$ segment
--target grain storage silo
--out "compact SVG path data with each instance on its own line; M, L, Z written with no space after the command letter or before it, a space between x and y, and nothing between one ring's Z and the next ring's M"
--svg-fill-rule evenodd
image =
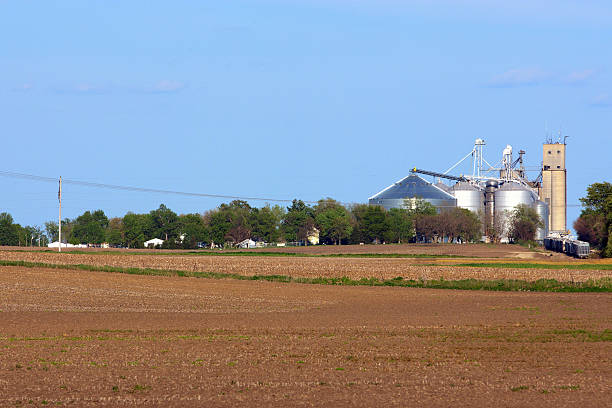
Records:
M521 204L525 204L532 207L537 199L537 195L530 189L516 182L505 182L501 187L496 190L494 194L495 198L495 206L496 212L502 211L507 211L512 212L517 205Z
M450 193L455 197L457 201L456 205L458 207L467 209L479 215L483 214L484 208L484 192L480 189L467 182L462 181L455 184L451 189Z
M406 208L406 203L409 206L418 199L428 202L438 208L447 208L456 206L456 201L455 197L442 189L428 182L419 176L412 174L400 180L373 196L369 198L369 205L382 205L385 209L398 208Z
M494 180L487 180L485 184L485 223L484 221L485 229L485 235L489 236L494 235L495 226L494 222L495 212L495 199L494 195L499 185L498 181Z
M530 189L518 183L508 181L495 191L494 195L495 203L495 224L499 226L502 230L501 236L503 241L507 241L510 217L516 206L520 204L524 204L533 208L535 203L537 200L537 195Z
M549 231L554 232L565 233L567 227L566 223L567 191L566 179L567 177L565 165L566 144L560 143L547 143L543 145L543 157L542 180L540 195L540 199L549 205Z
M445 184L440 181L439 181L433 185L435 185L437 187L448 193L451 193L451 187L446 184Z
M548 234L549 230L548 226L549 220L549 210L548 205L544 202L539 200L534 203L534 208L536 212L539 216L544 225L542 228L538 228L535 235L535 239L538 241L543 241Z

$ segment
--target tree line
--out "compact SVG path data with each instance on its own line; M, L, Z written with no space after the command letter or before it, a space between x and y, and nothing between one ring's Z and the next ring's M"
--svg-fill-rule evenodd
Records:
M169 248L194 248L204 245L234 246L246 239L271 243L280 242L307 244L308 238L318 234L320 244L393 243L424 241L444 242L460 240L464 242L479 240L482 234L479 217L466 209L455 208L438 212L434 206L424 200L408 201L406 207L387 210L382 207L359 204L346 206L331 198L324 198L312 206L296 199L289 206L269 205L259 208L250 206L246 201L235 200L200 214L178 214L163 204L153 211L140 214L129 212L122 217L108 218L102 210L86 211L75 219L62 219L62 241L74 244L97 244L106 243L114 247L143 248L144 242L156 237L165 241L163 246ZM36 244L39 236L45 243L58 241L58 223L53 221L46 222L44 228L20 227L9 214L1 213L0 218L0 245L27 245Z
M608 182L591 184L587 189L587 193L586 197L580 199L583 209L579 218L575 221L573 225L579 239L588 242L594 248L600 250L600 254L605 257L612 257L612 239L609 238L612 234L612 184Z
M246 239L273 243L280 242L306 243L309 236L318 231L320 244L346 244L386 242L429 242L478 241L482 235L481 215L459 208L438 210L428 202L421 200L407 200L404 208L387 210L382 207L359 204L345 206L329 197L312 206L295 199L289 207L267 205L261 208L251 207L246 201L236 200L201 214L178 214L163 205L148 213L138 214L129 212L122 217L108 218L102 210L86 211L76 219L62 219L62 241L74 244L100 244L104 242L116 247L141 248L144 242L153 238L163 239L166 247L195 248L204 242L208 247L214 244L232 246ZM604 256L612 257L612 184L608 182L590 184L586 197L580 199L583 209L580 216L573 225L579 239L588 242ZM47 222L43 227L16 224L10 214L3 211L0 215L0 245L21 246L42 246L58 240L58 223L53 221ZM542 226L542 221L531 207L518 205L508 216L509 225L497 229L508 231L509 238L515 242L534 240L535 231ZM492 238L499 237L499 230Z
M460 208L438 209L424 200L406 200L404 207L387 210L382 207L365 204L344 205L331 198L324 198L312 206L296 199L288 207L267 205L260 208L250 206L246 201L235 200L200 214L177 214L163 204L148 213L128 213L122 217L108 218L102 210L86 211L76 219L62 219L62 241L74 244L100 244L105 242L114 247L143 248L144 242L154 238L162 239L166 248L196 248L204 245L234 246L247 239L268 243L285 242L307 245L308 239L317 233L321 244L393 243L412 242L478 242L483 234L482 215ZM612 231L612 185L608 183L595 183L587 188L587 197L580 199L584 210L574 224L579 239L589 242L595 248L600 248L603 256L612 256L612 240L608 239ZM10 214L0 212L0 245L45 245L58 240L58 223L53 221L47 222L43 228L15 224ZM506 217L497 217L509 225L489 227L488 235L493 242L498 242L503 230L512 242L533 241L537 229L543 227L543 222L533 208L520 204Z
M13 217L9 214L3 211L0 215L0 245L21 246L46 246L48 242L48 239L43 228L35 226L26 226L24 227L19 224L14 223Z

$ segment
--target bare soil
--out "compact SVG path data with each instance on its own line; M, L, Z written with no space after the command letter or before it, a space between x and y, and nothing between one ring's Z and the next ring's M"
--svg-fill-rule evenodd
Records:
M288 247L257 249L257 250L270 251L318 254L340 254L344 253L353 254L377 253L384 254L415 254L438 255L457 255L466 257L499 258L512 258L549 259L551 254L557 254L550 251L531 249L517 245L493 244L381 244L377 245L335 245L300 247ZM558 254L563 258L568 258L563 254Z
M527 248L519 245L497 244L379 244L377 245L327 245L292 247L294 246L280 247L272 247L253 249L231 249L232 252L266 252L295 253L317 255L344 254L415 254L438 255L457 255L465 257L486 258L551 260L556 261L571 262L576 259L563 254L546 250L540 247L536 248ZM148 253L184 253L184 250L142 249L64 248L63 252L84 252ZM44 251L49 249L42 247L1 247L5 249L29 251L36 250ZM210 251L202 249L201 252Z
M98 272L10 267L0 267L0 406L240 406L406 406L595 407L611 406L612 396L612 295L606 294L529 293L434 290L382 287L344 287L227 280L140 276ZM259 259L242 257L249 263Z
M246 256L215 256L164 254L151 255L146 253L136 255L123 253L98 253L84 254L65 252L61 253L49 252L0 251L0 259L71 265L79 264L162 269L167 270L181 270L195 272L208 272L231 273L246 275L283 275L312 278L321 277L348 277L353 279L368 278L391 279L397 277L429 280L442 278L452 280L473 278L480 279L518 279L531 281L539 279L555 279L561 281L583 281L610 276L610 270L587 270L528 268L480 268L455 266L455 264L476 261L482 262L482 259L446 258L435 259L427 258L341 258ZM445 266L430 266L434 263ZM501 259L493 262L503 262Z

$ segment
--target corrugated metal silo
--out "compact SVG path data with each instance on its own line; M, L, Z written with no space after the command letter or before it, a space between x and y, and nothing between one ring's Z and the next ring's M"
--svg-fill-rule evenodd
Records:
M480 215L484 212L484 192L467 182L457 182L451 189L451 193L457 200L457 207L464 208Z
M496 219L495 223L503 228L502 241L506 241L508 237L509 220L515 207L520 204L524 204L533 208L534 204L537 200L537 195L532 191L526 187L518 183L512 182L506 182L494 192L495 204L495 215Z
M448 193L451 193L451 187L445 184L440 181L439 181L433 185L443 190Z
M548 234L549 230L548 222L549 220L548 216L549 212L548 206L545 202L537 200L534 204L534 208L544 224L544 227L537 229L535 239L539 241L543 241Z
M507 211L512 212L517 205L521 204L525 204L532 207L537 199L537 195L528 188L518 183L512 182L506 182L494 192L495 200L495 207L496 211Z
M494 194L499 185L498 181L494 180L487 180L485 186L485 235L489 235L493 232L494 228L495 207Z
M369 204L382 206L387 209L396 208L405 208L405 200L416 199L421 199L432 204L439 209L442 208L456 207L456 201L455 197L442 189L428 182L419 176L412 174L400 180L373 196L369 198Z

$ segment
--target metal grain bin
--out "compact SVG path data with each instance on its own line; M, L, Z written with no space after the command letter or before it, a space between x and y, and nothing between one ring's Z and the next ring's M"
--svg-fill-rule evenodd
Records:
M484 209L484 192L467 182L457 182L451 189L451 194L456 198L458 207L467 209L479 215L483 213Z
M485 186L485 234L490 233L494 227L495 205L494 194L499 185L499 183L495 180L487 180Z
M501 226L503 226L503 232L501 235L502 241L508 241L509 224L510 218L516 206L520 204L524 204L533 207L535 202L537 201L537 195L530 189L516 182L505 182L501 187L496 190L494 194L495 202L495 216L500 218L496 223Z
M534 204L534 208L536 212L540 217L544 225L544 228L538 228L536 232L535 239L538 241L543 241L548 234L549 229L548 226L548 206L545 202L537 200Z
M373 196L369 198L369 205L382 205L385 209L398 208L406 208L406 200L417 199L421 199L432 204L439 209L443 208L456 207L456 201L455 197L442 189L426 181L418 175L412 174L400 180Z
M451 193L452 195L451 188L451 187L445 184L440 181L439 181L433 185L435 185L437 187L448 193Z

